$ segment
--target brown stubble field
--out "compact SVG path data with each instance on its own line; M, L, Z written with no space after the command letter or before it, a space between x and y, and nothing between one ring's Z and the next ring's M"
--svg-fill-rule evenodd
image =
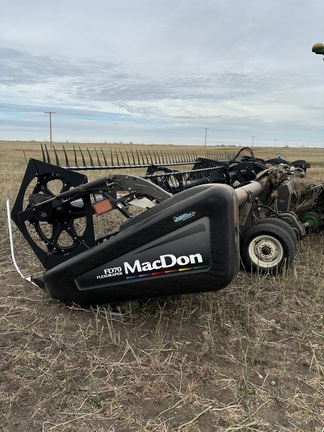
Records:
M253 431L265 432L286 431L324 431L324 258L323 233L309 235L300 242L297 260L284 274L276 277L253 275L241 272L229 287L221 291L139 302L128 302L119 306L124 315L114 313L108 306L90 309L67 306L50 298L38 288L21 279L11 263L5 201L8 197L12 205L18 191L26 165L23 150L28 157L40 157L39 143L27 142L0 142L1 221L0 291L1 345L0 380L0 430L9 431L147 432L188 431L206 432ZM305 148L253 148L257 157L273 157L278 152L284 153L288 160L305 159L313 164L307 175L311 182L324 182L324 150ZM14 227L18 261L25 274L36 273L40 265ZM203 155L203 147L189 148ZM235 153L239 148L220 148ZM172 150L185 148L172 146Z

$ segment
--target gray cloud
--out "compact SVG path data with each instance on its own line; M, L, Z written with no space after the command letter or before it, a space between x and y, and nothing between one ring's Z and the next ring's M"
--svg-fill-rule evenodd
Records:
M216 73L211 75L176 76L157 79L151 77L139 76L107 77L104 81L86 82L76 88L77 93L80 98L89 98L90 94L95 100L103 100L110 99L121 102L128 101L149 101L163 99L171 99L193 100L197 99L212 100L222 100L229 99L255 93L260 85L262 78L249 75L230 73Z
M67 102L70 97L72 102L76 100L83 100L91 102L98 101L104 102L108 100L117 105L124 107L131 105L126 102L148 102L166 99L173 100L208 100L213 101L232 100L256 93L265 85L265 76L255 73L216 72L211 74L175 74L160 78L123 72L118 64L106 61L74 61L64 58L54 58L43 55L38 56L12 49L1 48L0 55L3 60L1 83L9 87L27 85L32 86L44 81L56 83L56 88L62 88L66 88ZM98 69L106 73L98 75Z
M70 117L78 117L100 137L102 120L106 119L113 123L117 134L127 129L125 118L129 122L130 132L137 126L145 136L145 130L156 130L164 137L184 128L216 127L224 139L231 136L241 135L287 136L289 130L293 139L298 135L305 141L308 135L319 144L323 144L323 101L319 89L322 85L320 58L311 53L311 45L322 38L321 0L311 0L307 2L234 0L230 2L199 0L143 0L139 2L128 0L98 0L95 7L91 1L62 0L44 5L40 0L36 0L28 4L21 0L9 3L5 0L0 0L1 16L1 85L3 121L7 126L0 131L14 137L14 112L29 114L53 109L66 119L61 136L79 135L80 125L74 130L75 124ZM26 134L30 118L25 117Z
M37 55L10 48L0 48L1 68L0 83L7 85L12 85L33 84L37 83L41 80L48 80L54 77L58 79L67 77L71 79L74 77L86 77L96 70L95 65L90 60L81 62L76 62L63 57L52 57L45 55ZM118 66L110 62L106 62L100 65L105 67L105 70L112 71L116 70Z

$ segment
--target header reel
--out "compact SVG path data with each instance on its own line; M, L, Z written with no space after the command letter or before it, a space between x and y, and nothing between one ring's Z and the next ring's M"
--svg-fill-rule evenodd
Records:
M91 248L109 237L95 238L93 214L101 214L116 209L126 218L132 217L127 208L133 200L146 198L145 205L150 206L154 205L151 201L159 202L169 197L168 193L143 179L131 176L115 175L88 182L85 175L40 161L31 159L28 164L24 178L12 211L12 218L37 256L44 268L49 269L72 257L77 255Z

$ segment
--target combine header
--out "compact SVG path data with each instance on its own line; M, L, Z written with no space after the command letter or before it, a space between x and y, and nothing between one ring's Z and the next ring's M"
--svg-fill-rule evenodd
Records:
M28 279L48 291L54 298L83 305L120 302L126 300L216 290L226 287L238 273L240 260L246 270L275 274L292 262L295 256L297 241L311 229L320 229L324 224L324 184L299 188L299 181L309 166L305 161L288 162L282 157L266 161L256 158L251 149L244 148L234 157L228 156L199 158L193 153L110 150L108 155L101 150L49 150L42 145L42 161L30 159L11 216L44 268L44 272ZM110 174L91 181L78 170L139 170L139 174Z

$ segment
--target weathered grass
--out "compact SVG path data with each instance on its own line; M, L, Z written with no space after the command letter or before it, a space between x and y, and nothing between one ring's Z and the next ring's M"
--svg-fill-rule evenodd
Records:
M23 155L19 150L10 151L10 146L3 150L0 144L1 186L1 255L0 260L1 358L0 403L2 431L119 431L167 432L254 431L321 431L324 427L324 342L323 338L324 296L324 233L307 236L299 245L298 256L293 266L282 276L270 277L240 273L234 282L223 291L139 302L126 302L117 311L107 307L90 309L70 307L49 298L45 293L19 278L11 264L4 206L4 198L9 197L12 202L18 190L25 167ZM40 266L15 229L18 258L25 273L35 273ZM323 178L323 169L311 169L308 174L317 181ZM298 151L311 149L290 149L293 159L310 159ZM316 152L318 163L324 162L324 156ZM270 157L277 150L266 149Z

